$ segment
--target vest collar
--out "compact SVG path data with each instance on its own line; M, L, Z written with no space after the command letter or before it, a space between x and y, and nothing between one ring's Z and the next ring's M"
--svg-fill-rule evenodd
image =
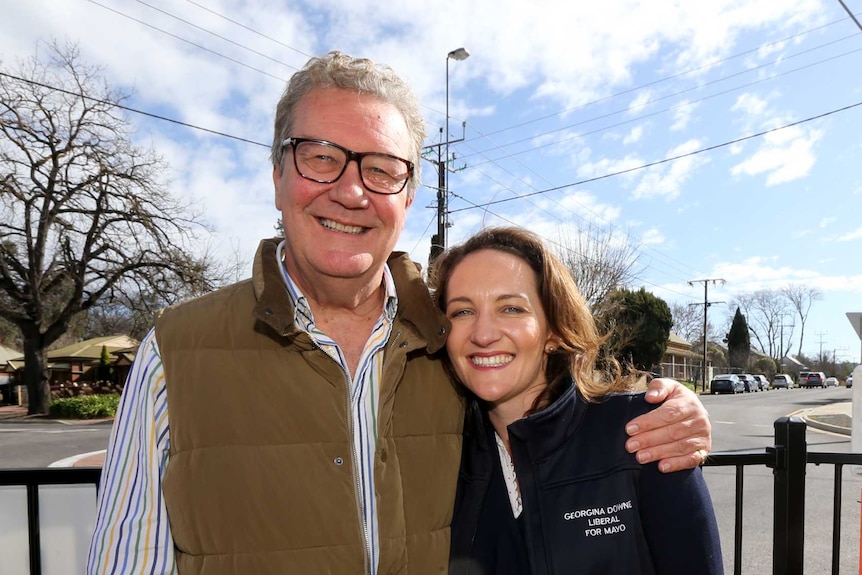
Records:
M397 318L411 325L424 340L429 353L436 353L443 348L450 324L445 316L435 305L418 267L405 252L393 252L387 262L394 281L399 302ZM283 282L276 253L280 238L261 240L253 263L252 280L257 303L253 312L256 319L271 327L278 335L285 337L299 333L294 324L294 308Z

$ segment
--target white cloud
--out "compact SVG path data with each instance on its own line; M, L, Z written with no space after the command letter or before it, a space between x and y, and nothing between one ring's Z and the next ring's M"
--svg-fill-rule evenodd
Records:
M768 104L766 100L755 94L750 93L746 93L739 96L731 108L731 111L738 111L750 117L760 118L765 111Z
M644 130L642 125L633 127L630 132L623 138L623 144L627 145L635 143L641 140Z
M697 168L707 163L708 159L701 154L688 156L666 163L647 168L645 172L632 194L633 199L648 199L658 197L662 197L668 200L676 198L680 193L682 185L689 179ZM690 140L668 151L665 157L669 158L689 153L701 147L701 143L697 140Z
M642 233L641 240L642 244L650 246L651 245L656 245L664 243L666 240L664 233L660 230L656 228L652 228Z
M673 112L673 122L670 128L671 131L681 131L685 129L691 120L692 115L697 108L699 104L687 101L683 101L682 103L675 106Z
M845 234L841 235L837 238L837 241L845 242L846 241L850 241L858 239L862 239L862 225L856 229L852 231Z
M815 162L814 145L822 136L822 131L802 126L795 126L770 133L763 137L757 150L741 162L731 168L731 174L752 176L767 173L766 186L772 186L793 181L808 175Z

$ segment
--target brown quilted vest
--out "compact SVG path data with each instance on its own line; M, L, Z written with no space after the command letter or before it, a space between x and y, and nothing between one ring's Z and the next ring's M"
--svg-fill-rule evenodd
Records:
M180 575L363 574L365 557L353 471L346 377L340 367L293 327L293 314L274 255L276 242L263 241L255 259L254 278L167 310L155 328L166 375L171 437L170 460L162 483ZM399 294L399 312L385 352L383 381L380 393L378 449L374 460L381 546L378 574L444 574L447 568L450 524L460 455L463 412L461 401L438 361L428 356L442 347L446 324L433 305L414 265L403 255L394 255L389 262Z

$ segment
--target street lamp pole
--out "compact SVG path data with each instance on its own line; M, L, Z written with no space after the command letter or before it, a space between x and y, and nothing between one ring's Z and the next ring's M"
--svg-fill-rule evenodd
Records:
M438 148L438 160L437 164L438 174L437 209L437 229L436 242L432 241L432 247L431 251L433 258L447 247L448 209L448 174L450 157L449 150L450 139L449 124L449 59L464 61L470 54L465 48L461 47L449 52L446 58L446 78L445 87L446 107L444 140ZM441 160L441 146L443 150L443 156Z

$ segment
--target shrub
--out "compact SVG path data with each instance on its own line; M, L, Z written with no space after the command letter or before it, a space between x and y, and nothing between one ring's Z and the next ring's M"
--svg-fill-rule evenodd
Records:
M50 417L56 418L79 419L86 419L111 417L115 415L120 398L120 394L100 394L96 395L81 395L74 397L60 398L52 401L50 409Z

